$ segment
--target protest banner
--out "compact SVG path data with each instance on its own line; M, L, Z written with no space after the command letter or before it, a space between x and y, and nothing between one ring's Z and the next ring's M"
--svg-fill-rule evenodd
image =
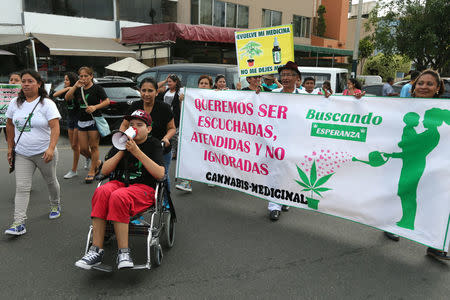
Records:
M294 49L292 25L285 25L235 32L235 42L238 61L239 75L243 77L277 73L277 69L285 64L289 61L294 61Z
M450 162L447 151L450 147L450 101L437 99L364 97L360 100L346 96L332 96L328 98L317 95L259 93L240 91L217 91L188 88L186 92L182 110L180 140L176 172L177 177L225 187L281 204L312 210L347 219L393 233L434 248L447 251L450 204L449 198Z
M12 99L18 96L18 94L21 88L21 85L5 84L0 84L0 128L6 126L6 119L7 119L5 115L9 104Z

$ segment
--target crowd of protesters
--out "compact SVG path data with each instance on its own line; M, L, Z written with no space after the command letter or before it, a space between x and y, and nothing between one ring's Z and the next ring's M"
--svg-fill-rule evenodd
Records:
M59 181L56 176L58 157L57 143L60 131L59 126L60 115L55 104L48 96L41 76L33 70L26 70L20 73L13 73L10 77L10 84L21 84L22 88L18 97L11 101L6 114L7 118L6 132L8 147L7 159L10 165L15 167L16 187L13 223L4 233L12 235L21 235L26 233L25 221L30 194L33 172L38 168L47 184L50 196L50 206L49 219L57 219L61 214ZM170 187L169 171L171 160L177 159L177 145L181 110L184 97L180 78L173 73L159 83L153 77L144 78L139 84L140 100L132 103L119 129L124 132L129 126L137 127L137 139L127 141L127 150L143 164L148 178L159 179L164 177ZM81 67L77 74L69 72L64 75L64 87L51 96L64 98L68 111L68 135L73 154L72 168L63 176L66 180L78 175L77 171L80 154L85 157L88 174L83 180L87 183L92 183L103 167L108 171L126 167L122 164L123 152L110 150L104 165L99 156L99 146L100 136L94 117L101 116L101 109L107 107L110 102L103 88L93 82L94 72L90 67ZM291 61L278 69L279 81L275 75L253 76L245 78L249 86L241 89L246 91L321 95L329 97L333 92L330 82L325 80L321 87L316 87L315 77L307 77L303 79L297 65ZM92 202L92 211L93 225L100 233L107 219L118 224L116 229L120 249L122 267L130 267L132 263L128 250L128 243L123 234L120 224L128 223L128 214L118 214L119 208L105 209L105 201L115 197L126 198L138 207L151 205L151 201L142 201L131 188L118 194L114 190L123 188L123 182L119 179L96 190ZM427 70L421 73L412 71L410 82L404 86L400 97L435 98L443 94L444 85L437 72ZM77 266L86 268L102 259L103 236L94 234L94 242L89 254L77 262ZM198 80L198 89L213 89L218 92L229 89L225 76L220 74L214 79L208 75L201 75ZM361 98L364 94L357 79L350 78L342 95ZM269 202L268 207L270 220L277 221L280 217L282 211L288 211L290 207ZM383 89L383 96L397 96L392 87L393 80L389 78ZM177 189L187 192L192 192L192 181L183 180L176 185ZM447 253L428 247L427 254L443 259L449 259ZM148 149L157 147L158 142L163 144L162 153ZM144 190L151 193L147 186L136 186L137 191ZM395 235L387 233L390 239L399 240ZM151 140L147 138L151 131Z

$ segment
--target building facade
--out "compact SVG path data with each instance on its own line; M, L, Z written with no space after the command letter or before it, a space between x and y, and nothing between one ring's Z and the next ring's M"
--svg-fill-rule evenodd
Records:
M275 2L267 0L106 0L20 0L16 1L0 0L3 9L0 13L0 48L16 55L7 57L0 56L0 63L4 66L0 72L3 77L9 72L19 69L36 65L44 77L51 81L61 77L66 70L75 70L82 65L93 66L99 75L103 74L105 65L126 56L134 56L150 66L178 62L195 62L236 63L235 47L233 43L223 41L214 37L215 30L241 30L288 24L293 24L296 62L305 65L333 65L339 56L351 55L351 51L345 50L346 18L341 19L342 11L348 12L348 0L280 0ZM213 38L207 42L175 38L175 41L161 42L144 41L122 46L127 28L169 23L171 22L199 26L212 32ZM328 24L326 34L321 38L315 34L314 26L319 5L325 5L327 10L325 17Z

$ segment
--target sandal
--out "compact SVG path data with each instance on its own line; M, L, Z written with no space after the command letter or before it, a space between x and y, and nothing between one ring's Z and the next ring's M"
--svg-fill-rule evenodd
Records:
M87 175L85 178L85 183L88 184L92 183L94 180L94 176L96 175Z
M93 176L96 176L100 174L103 164L103 161L101 161L99 165L95 170L95 175Z

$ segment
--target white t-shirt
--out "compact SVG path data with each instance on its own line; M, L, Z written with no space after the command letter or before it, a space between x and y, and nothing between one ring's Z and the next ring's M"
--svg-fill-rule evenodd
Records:
M16 153L20 154L27 157L43 153L48 149L50 142L50 138L51 130L48 124L49 121L53 119L60 119L61 117L55 103L46 97L43 102L38 104L26 126L20 140L17 144L15 149ZM7 110L6 115L7 118L12 119L15 129L15 142L16 142L25 123L29 115L41 97L37 97L34 101L30 102L25 101L19 108L17 105L17 98L14 98L10 103Z
M171 105L174 98L176 91L172 92L169 90L165 93L164 98L164 102L170 105ZM182 93L178 92L178 96L180 96L180 94Z
M300 88L295 88L292 93L297 94L302 93L302 89L303 90L300 86ZM279 93L283 92L283 88L278 88L271 91L274 92L281 92Z
M311 94L309 95L315 94L313 95L319 94L320 90L319 88L315 88L311 93L307 92L305 88L304 87L301 91L300 89L300 93L305 94Z

